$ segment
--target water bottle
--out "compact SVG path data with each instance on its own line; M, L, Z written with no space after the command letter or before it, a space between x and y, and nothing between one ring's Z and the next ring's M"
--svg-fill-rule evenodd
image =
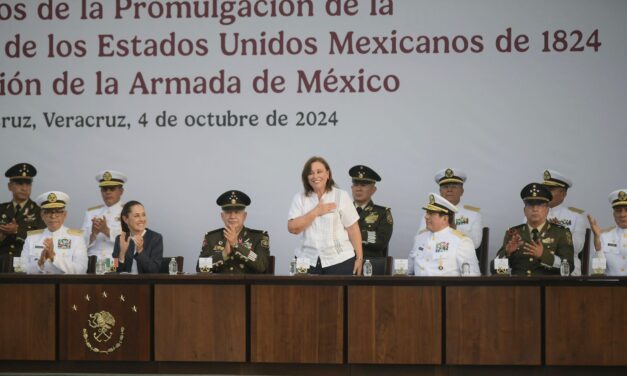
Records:
M570 266L567 260L566 259L562 259L560 268L560 272L561 276L565 277L570 275Z
M462 265L461 271L461 275L465 277L470 276L470 267L469 263L465 262Z
M289 270L289 274L290 276L294 276L296 273L296 260L297 262L296 256L290 261Z
M171 258L170 262L169 263L169 273L170 275L174 275L177 274L178 270L178 266L177 263L176 258Z
M371 277L373 273L373 267L370 261L370 260L367 259L364 264L363 267L363 275L367 277Z

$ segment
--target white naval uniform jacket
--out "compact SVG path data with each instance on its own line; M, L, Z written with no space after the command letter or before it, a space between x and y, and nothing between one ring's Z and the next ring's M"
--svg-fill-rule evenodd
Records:
M85 243L87 244L89 256L95 255L99 258L110 258L112 254L116 237L121 233L121 212L124 205L120 202L111 206L101 205L87 210L82 227ZM110 236L108 237L101 233L98 234L93 242L89 243L91 235L92 221L96 217L105 218L110 231Z
M309 258L311 266L315 266L319 256L322 268L335 265L345 261L355 256L354 250L346 229L358 221L359 217L352 200L346 191L333 187L331 191L325 193L320 201L327 203L335 202L336 210L318 217L301 233L301 246L295 250L295 256ZM294 219L306 214L318 205L319 201L315 193L306 196L304 192L294 195L287 219Z
M627 229L623 229L616 227L601 234L601 251L597 252L597 257L605 257L607 264L606 275L611 276L627 276Z
M478 248L481 244L482 238L482 217L479 209L468 205L462 205L460 201L458 207L458 211L455 215L456 227L458 231L471 238L474 248ZM419 232L426 229L426 222L423 215L419 229Z
M585 233L588 221L584 215L577 212L576 209L567 207L563 203L553 208L550 208L547 219L551 223L558 224L569 229L572 235L574 252L574 259L575 267L571 275L576 276L581 275L581 262L577 255L582 251L585 240Z
M423 276L460 276L463 263L468 263L470 267L470 275L475 276L480 276L480 271L478 261L473 243L471 239L460 232L449 227L434 233L427 230L420 231L415 237L413 249L410 251L408 265L410 275Z
M85 244L81 230L74 230L63 226L54 233L47 229L30 231L25 241L22 253L22 261L25 265L25 272L33 274L38 273L61 274L85 274L87 270L88 258ZM54 262L47 259L42 268L39 267L38 261L44 248L44 240L51 237L53 241L53 249L55 253Z

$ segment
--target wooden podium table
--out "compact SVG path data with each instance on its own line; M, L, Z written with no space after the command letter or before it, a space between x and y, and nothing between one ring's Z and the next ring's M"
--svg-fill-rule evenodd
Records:
M90 372L276 374L330 374L335 375L396 373L419 374L446 374L455 370L477 374L509 373L524 365L525 374L627 374L627 278L543 278L489 277L461 278L281 276L261 275L239 276L201 275L104 275L61 276L0 274L0 372Z

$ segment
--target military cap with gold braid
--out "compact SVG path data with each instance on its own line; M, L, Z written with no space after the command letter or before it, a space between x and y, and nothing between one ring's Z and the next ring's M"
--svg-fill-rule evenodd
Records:
M521 191L520 195L525 203L547 203L552 200L552 194L545 185L538 183L530 183L524 187Z
M467 178L466 173L460 169L454 168L447 168L437 172L434 178L435 182L440 185L447 184L464 184Z
M612 206L613 207L623 206L627 206L627 189L621 189L613 192L609 195L608 199Z
M38 173L35 167L28 163L18 163L8 169L5 173L5 177L9 178L9 180L19 183L28 183L32 182L34 176Z
M446 214L450 214L458 212L457 207L441 196L435 193L430 193L428 198L429 202L422 209L429 211L433 211L442 213Z
M372 169L364 165L358 165L352 167L349 171L349 175L350 175L354 183L373 183L381 181L381 177Z
M251 203L249 196L242 192L237 190L229 190L218 197L216 201L217 204L222 207L223 210L238 210L243 209Z
M68 205L70 200L68 195L63 192L57 191L51 191L41 194L36 200L37 204L43 209L60 209L64 208Z
M544 182L542 183L546 186L553 187L571 188L573 185L572 181L569 178L557 171L551 170L545 170L543 174Z
M120 172L112 170L105 170L98 173L96 179L99 183L100 188L101 187L116 186L120 186L124 184L127 180L127 176Z

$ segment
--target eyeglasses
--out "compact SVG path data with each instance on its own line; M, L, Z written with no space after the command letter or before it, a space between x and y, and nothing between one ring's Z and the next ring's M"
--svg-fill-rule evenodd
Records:
M44 215L51 216L57 215L59 216L65 213L65 210L63 209L44 209L43 212Z

